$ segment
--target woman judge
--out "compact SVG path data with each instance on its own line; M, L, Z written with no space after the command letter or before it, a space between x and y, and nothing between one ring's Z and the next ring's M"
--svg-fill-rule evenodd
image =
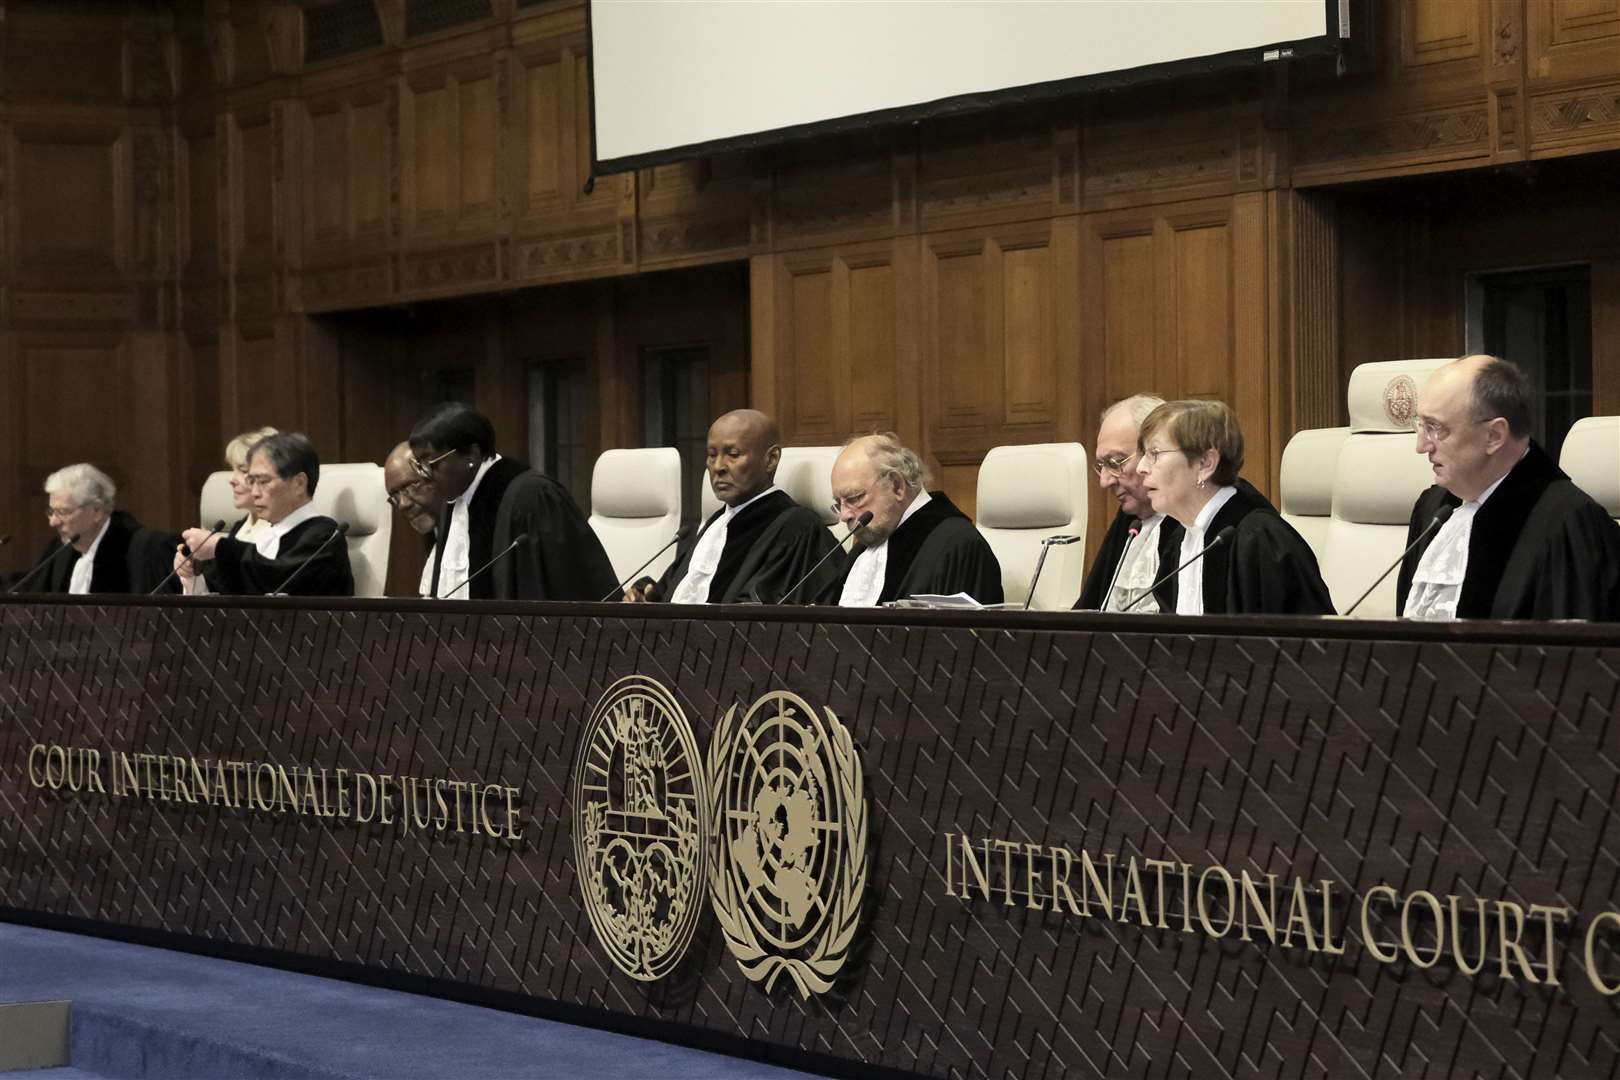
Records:
M227 443L223 457L229 473L227 481L232 493L234 508L246 513L229 526L226 536L252 544L272 526L254 513L252 488L248 480L248 458L250 449L262 439L279 433L276 428L269 426L240 434ZM184 578L182 589L188 596L207 591L218 591L223 587L210 576L211 567L205 567L200 580L194 576ZM173 557L173 564L177 573L187 557L186 553L176 551Z
M1233 410L1220 401L1182 400L1163 403L1144 419L1140 431L1138 470L1155 511L1166 513L1185 528L1177 565L1206 550L1208 554L1179 570L1175 584L1175 614L1332 614L1334 610L1312 550L1257 490L1237 477L1243 463L1243 438ZM1219 539L1230 526L1231 534Z

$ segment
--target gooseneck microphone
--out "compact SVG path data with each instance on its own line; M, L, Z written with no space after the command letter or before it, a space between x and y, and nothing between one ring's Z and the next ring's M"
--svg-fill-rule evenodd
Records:
M1108 602L1123 566L1126 557L1135 541L1139 537L1142 523L1138 522L1129 529L1126 543L1122 549L1113 574L1110 579L1107 589L1103 595L1100 611L1106 611Z
M1127 612L1148 596L1153 594L1159 587L1176 577L1186 567L1203 558L1218 546L1229 541L1235 533L1235 526L1228 526L1222 529L1198 552L1183 562L1174 570L1154 583L1121 611L1121 613Z
M832 555L835 551L841 551L844 543L852 537L855 532L869 524L873 517L872 511L865 511L850 525L846 534L833 549L829 549L775 604L779 605L787 602L821 567Z
M184 558L159 584L149 591L147 595L156 595L166 588L168 584L178 576L182 567L193 564L195 552L190 548L182 543L181 548L184 552ZM199 547L204 545L215 536L225 531L226 526L224 520L220 519L215 522L209 534Z
M75 533L36 563L27 574L6 591L6 595L18 593L21 588L65 550L71 549L81 538L81 534Z
M1022 610L1028 610L1032 602L1036 586L1040 578L1049 549L1055 546L1064 546L1078 541L1082 538L1076 535L1066 534L1058 534L1042 539L1041 548L1036 567L1033 574Z
M504 558L519 547L530 543L531 539L528 533L522 533L513 539L503 550L470 574L454 588L439 599L449 599L479 576L489 570Z
M349 522L342 522L326 537L318 547L299 564L287 578L283 580L276 590L266 594L271 596L286 595L286 589L299 574L304 569L330 545L332 541L346 535L350 529Z
M673 546L685 539L692 532L692 526L688 524L683 524L672 539L656 552L622 582L617 585L614 590L603 596L599 602L609 602L616 596L621 597L632 582L636 580L642 572Z
M1405 559L1409 554L1419 546L1430 533L1436 530L1452 515L1454 508L1448 505L1440 508L1418 536L1343 614L1348 618L1370 595Z

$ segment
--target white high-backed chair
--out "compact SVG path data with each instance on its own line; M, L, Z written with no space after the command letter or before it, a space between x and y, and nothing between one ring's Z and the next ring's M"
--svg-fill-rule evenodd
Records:
M1608 510L1611 516L1620 521L1620 416L1585 417L1575 423L1566 435L1560 454L1560 466L1573 482Z
M1319 558L1323 579L1328 586L1336 609L1343 613L1404 549L1412 508L1418 496L1434 482L1427 458L1416 453L1415 419L1417 395L1435 370L1452 361L1448 358L1379 362L1360 365L1352 371L1348 391L1350 432L1339 451L1326 544ZM1392 572L1354 613L1359 617L1390 618L1395 616L1396 574Z
M387 503L381 467L371 462L322 464L313 501L317 513L351 525L346 541L355 585L355 596L384 596L393 515ZM205 528L222 519L228 527L245 514L234 506L229 486L229 471L222 471L211 474L204 483L199 504L200 522Z
M1320 562L1324 556L1332 508L1333 487L1339 453L1351 430L1348 426L1298 431L1289 441L1283 452L1280 474L1280 514L1306 541Z
M823 522L836 537L842 538L846 531L830 508L832 500L830 470L842 448L837 446L787 446L782 449L775 481L795 502L817 513ZM721 507L706 478L701 486L701 519L705 521Z
M1084 538L1087 526L1089 458L1079 443L1052 443L993 447L979 469L977 488L977 526L1000 562L1006 603L1023 605L1045 538L1060 534L1079 536L1078 542L1050 547L1030 608L1044 610L1068 610L1077 601L1084 577Z
M622 581L675 536L681 521L681 464L678 451L671 447L607 450L598 458L593 470L590 524L605 548L618 578ZM672 546L641 573L656 578L674 561L675 550Z

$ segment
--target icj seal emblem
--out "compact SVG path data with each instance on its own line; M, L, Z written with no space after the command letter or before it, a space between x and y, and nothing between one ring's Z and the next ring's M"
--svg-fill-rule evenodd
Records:
M716 843L709 873L716 914L729 948L747 976L769 988L785 973L803 996L828 991L847 957L858 926L866 875L866 810L860 762L847 731L830 709L823 716L794 694L774 691L758 700L740 719L735 705L722 717L709 750L709 778Z
M709 801L699 753L690 724L671 694L656 681L631 675L613 684L600 700L583 733L573 774L574 850L587 913L597 935L618 969L639 980L652 981L669 973L679 963L691 941L703 907L706 861L704 838L709 834Z

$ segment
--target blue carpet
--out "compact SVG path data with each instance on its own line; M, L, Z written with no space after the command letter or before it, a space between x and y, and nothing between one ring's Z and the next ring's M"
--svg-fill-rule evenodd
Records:
M371 1077L426 1077L489 1078L601 1076L611 1080L711 1078L801 1079L811 1075L670 1044L410 994L149 947L0 923L0 1002L66 999L72 1002L72 1068L1 1074L38 1080L76 1080L93 1077L239 1077L257 1080L343 1080Z

